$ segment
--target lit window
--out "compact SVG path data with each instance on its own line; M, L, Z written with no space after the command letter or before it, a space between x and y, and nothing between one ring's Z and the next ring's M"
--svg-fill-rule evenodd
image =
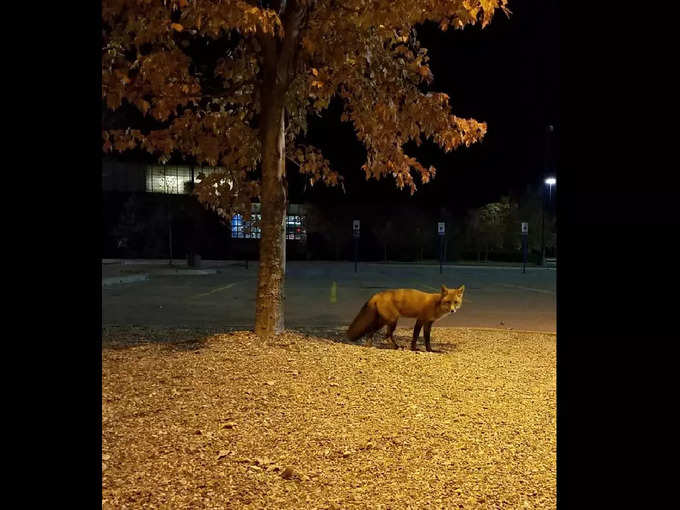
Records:
M185 167L157 165L155 166L147 166L146 171L146 191L153 193L176 194L181 194L185 193L191 183L191 167Z
M243 225L243 221L241 215L237 214L232 217L231 222L231 232L232 238L244 238Z
M233 216L231 222L231 226L232 238L257 239L261 239L261 229L260 224L261 218L261 214L259 214L260 204L255 203L253 206L253 212L249 221L244 220L242 216L238 214ZM304 228L304 216L300 215L286 215L286 227L285 238L288 240L295 240L306 241L306 232Z
M290 240L306 240L306 232L303 227L303 217L298 215L290 215L286 217L286 238Z
M239 214L232 216L231 225L232 238L258 239L261 238L261 229L258 225L261 218L260 214L253 214L248 222Z

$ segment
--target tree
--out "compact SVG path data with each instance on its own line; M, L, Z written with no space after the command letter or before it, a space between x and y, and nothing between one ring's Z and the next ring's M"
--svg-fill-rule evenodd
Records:
M484 259L488 260L488 252L513 246L510 242L512 235L513 223L516 216L517 205L508 196L504 196L497 202L491 202L479 208L468 211L467 219L467 239L474 247L477 252L480 261L482 248L485 254Z
M384 262L388 262L388 249L402 234L402 232L398 230L392 218L389 214L381 214L376 217L376 225L374 228L376 236L383 248L383 258Z
M139 207L139 201L134 192L123 205L118 221L112 233L116 241L116 246L122 253L123 257L128 257L140 243L140 241L143 237L144 225L140 220L138 211Z
M104 0L102 6L103 30L102 93L109 110L132 106L152 121L143 128L106 129L103 135L104 150L125 151L139 146L167 161L174 156L194 159L198 164L219 165L225 170L204 177L196 191L201 202L227 216L237 212L249 217L251 201L260 199L262 230L256 301L255 332L263 338L283 330L283 290L285 263L285 218L287 199L286 158L293 160L312 185L318 181L333 186L343 181L317 148L301 143L307 128L307 114L319 114L336 95L344 102L343 120L353 123L357 136L367 149L367 162L361 167L368 179L392 175L398 187L416 191L415 175L423 184L435 177L435 167L426 168L403 150L409 140L419 145L424 135L447 151L482 139L487 125L451 114L447 94L425 92L425 86L433 80L425 48L420 47L414 26L431 21L443 30L479 23L487 26L497 8L506 9L507 0L276 0L272 1L146 0Z
M544 205L543 198L541 194L544 190L542 184L537 187L532 187L528 186L520 199L518 214L520 221L529 222L528 245L528 249L532 252L536 252L540 253L542 240L541 231L543 222L542 213ZM555 215L546 206L545 217L545 236L546 248L550 249L554 248L557 239L554 235L556 222Z
M341 205L337 205L333 207L332 211L312 204L306 204L305 208L304 223L304 227L308 234L312 233L320 235L322 238L327 239L332 247L335 260L340 259L342 249L351 242L352 236L352 227L353 211L346 206Z

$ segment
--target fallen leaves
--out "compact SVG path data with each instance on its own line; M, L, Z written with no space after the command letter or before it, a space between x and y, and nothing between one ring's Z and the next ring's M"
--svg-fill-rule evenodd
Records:
M149 506L180 508L365 508L369 503L372 508L555 508L555 336L466 329L433 328L433 347L443 352L425 356L406 351L342 343L340 332L285 333L276 345L265 345L249 332L200 336L191 332L191 349L173 329L162 332L151 329L106 333L102 355L102 499L112 508ZM407 345L411 331L397 330L397 342ZM376 347L389 347L388 342L375 342Z

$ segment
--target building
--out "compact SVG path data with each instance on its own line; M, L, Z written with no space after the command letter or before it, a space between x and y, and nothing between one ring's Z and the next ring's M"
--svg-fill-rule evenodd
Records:
M122 162L107 158L102 161L102 187L104 194L120 196L117 200L105 200L104 216L109 219L105 223L106 235L116 237L116 223L130 195L144 195L145 212L139 214L139 219L151 216L149 210L167 208L167 222L174 222L179 229L181 211L186 211L194 185L199 182L198 174L210 174L219 168L197 167L186 165L165 165ZM252 203L252 217L247 221L240 215L233 215L226 233L224 227L220 229L230 240L228 250L224 247L214 254L209 253L203 254L203 258L257 258L257 239L261 238L260 218L260 203ZM286 220L286 238L289 242L287 249L290 256L302 255L307 238L305 226L305 209L303 204L289 204ZM174 256L183 256L189 249L182 240L191 235L188 231L185 236L176 232L172 242ZM111 253L112 247L120 245L120 240L109 239L104 242L107 257L122 256ZM219 221L206 210L198 222ZM170 238L173 225L169 224L167 230ZM216 231L213 227L210 235L214 236ZM195 218L192 225L196 226Z

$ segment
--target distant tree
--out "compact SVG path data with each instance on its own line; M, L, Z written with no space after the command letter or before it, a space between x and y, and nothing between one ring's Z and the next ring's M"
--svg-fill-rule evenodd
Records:
M468 243L472 245L477 253L477 258L481 261L481 253L484 252L484 260L488 260L489 253L497 250L512 249L517 246L512 235L517 236L517 233L513 234L513 229L517 230L520 226L515 226L518 208L517 204L512 201L509 196L504 196L497 202L492 202L468 212L466 220L467 233L466 238Z
M417 189L414 174L423 184L435 177L435 167L426 168L403 150L409 140L419 144L425 136L447 151L479 141L487 130L485 124L451 115L448 95L424 91L433 78L426 53L417 40L415 27L431 20L443 30L479 23L487 25L498 7L506 11L507 0L300 0L246 1L173 0L161 1L104 0L102 6L103 27L102 94L110 110L131 106L154 120L139 130L132 121L103 133L104 150L125 151L139 146L167 162L174 154L225 169L202 179L196 191L201 202L227 216L237 212L249 217L251 201L260 198L262 223L254 331L263 338L283 330L283 294L285 255L285 220L287 201L286 157L294 161L311 184L321 181L333 187L342 181L317 148L299 143L307 131L307 116L325 110L335 95L344 102L343 120L351 122L359 139L367 149L367 160L362 168L367 178L392 176L399 188Z
M428 215L427 215L420 211L415 211L409 215L409 220L408 224L412 239L416 249L415 256L415 260L420 261L424 259L424 252L426 248L430 243L434 235L434 225L432 221L429 221Z
M347 206L336 206L331 209L322 208L317 205L308 204L306 207L306 213L304 217L304 225L307 232L312 232L317 233L327 240L332 247L335 260L340 260L342 253L342 249L351 242L352 234L352 213Z
M533 252L540 252L541 248L542 238L541 230L543 222L542 212L544 205L544 200L542 195L543 189L528 186L522 196L521 195L517 214L520 222L528 222L529 226L528 239L528 249ZM546 247L550 249L554 248L556 241L555 230L556 222L555 215L546 206L545 215L545 239Z
M397 227L393 215L388 212L376 216L374 229L376 237L379 241L383 248L383 259L386 263L388 261L389 247L399 240L396 238L402 236L402 234Z
M123 257L147 257L156 258L170 255L169 246L169 221L167 204L149 203L144 197L133 193L123 206L118 223L114 228L112 232Z
M118 221L112 232L116 243L116 246L124 259L132 255L140 244L142 239L144 228L144 224L141 220L139 213L139 198L133 193L123 205Z

